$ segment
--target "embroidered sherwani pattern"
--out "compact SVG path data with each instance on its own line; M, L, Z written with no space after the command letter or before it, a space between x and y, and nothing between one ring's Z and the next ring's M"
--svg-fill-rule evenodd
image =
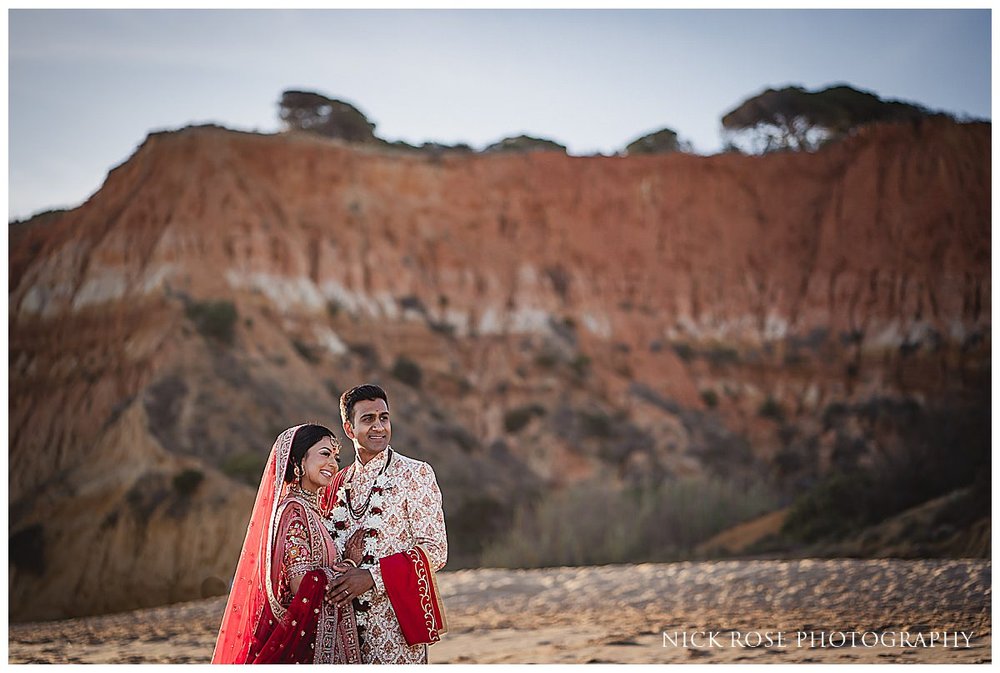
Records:
M379 558L406 551L418 544L424 546L435 573L444 566L447 558L447 543L441 494L431 465L404 456L392 449L392 458L386 473L386 488L383 498L382 523L378 534L375 557ZM384 586L379 566L376 562L373 567L365 565L371 571L375 587L361 596L371 602L362 649L362 663L427 663L427 654L425 645L407 646ZM364 501L385 464L389 453L388 448L363 465L357 461L347 469L346 480L351 483L352 499L355 503ZM363 527L365 516L358 520L349 515L346 530L336 536L340 550L353 533Z

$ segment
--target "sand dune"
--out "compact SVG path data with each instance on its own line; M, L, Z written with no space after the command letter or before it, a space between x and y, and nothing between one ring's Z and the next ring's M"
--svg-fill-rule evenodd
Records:
M431 663L645 663L774 662L878 663L933 662L982 663L991 661L991 562L984 560L839 560L731 561L520 570L484 569L440 573L439 583L448 611L450 632L429 650ZM209 661L225 599L218 598L126 613L53 622L12 624L9 637L9 663L192 663ZM930 648L931 633L968 634L970 647L942 647L940 639ZM818 647L820 634L855 633L856 646ZM713 632L717 638L664 647L664 631L679 641L686 634ZM756 646L756 633L770 632L772 644ZM869 645L882 634L880 644L865 647L858 639L866 632ZM810 633L803 640L796 643L797 632ZM782 644L776 642L777 632L784 634Z

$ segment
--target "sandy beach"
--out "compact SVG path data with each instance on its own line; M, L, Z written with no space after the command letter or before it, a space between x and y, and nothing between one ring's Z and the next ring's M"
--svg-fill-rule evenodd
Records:
M449 632L429 650L430 663L945 663L986 663L991 661L991 562L986 560L832 560L692 562L526 570L484 569L442 572L438 579L448 612ZM9 663L205 663L210 659L224 601L222 597L125 613L52 622L10 624Z

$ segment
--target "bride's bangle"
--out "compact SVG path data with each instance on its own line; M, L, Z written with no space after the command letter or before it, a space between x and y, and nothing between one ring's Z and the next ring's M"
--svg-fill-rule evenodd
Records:
M346 558L342 560L342 562L350 565L356 568L358 565L352 559Z

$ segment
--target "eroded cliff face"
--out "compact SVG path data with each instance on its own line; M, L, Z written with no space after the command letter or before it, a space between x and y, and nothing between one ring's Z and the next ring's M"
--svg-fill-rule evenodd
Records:
M393 446L434 464L443 487L454 563L474 563L480 546L508 523L513 501L598 474L617 479L710 473L733 476L774 472L792 427L817 439L801 449L814 472L828 466L834 440L821 421L829 406L903 394L923 398L978 395L990 372L990 126L930 122L873 128L813 155L573 157L557 154L412 156L359 148L297 135L262 136L202 127L150 136L83 207L10 227L10 531L22 550L11 571L11 618L47 618L129 608L217 592L231 576L265 454L280 429L310 419L339 427L337 395L355 382L378 380L388 387L395 416ZM231 301L237 312L231 336L208 333L194 316L210 301Z

